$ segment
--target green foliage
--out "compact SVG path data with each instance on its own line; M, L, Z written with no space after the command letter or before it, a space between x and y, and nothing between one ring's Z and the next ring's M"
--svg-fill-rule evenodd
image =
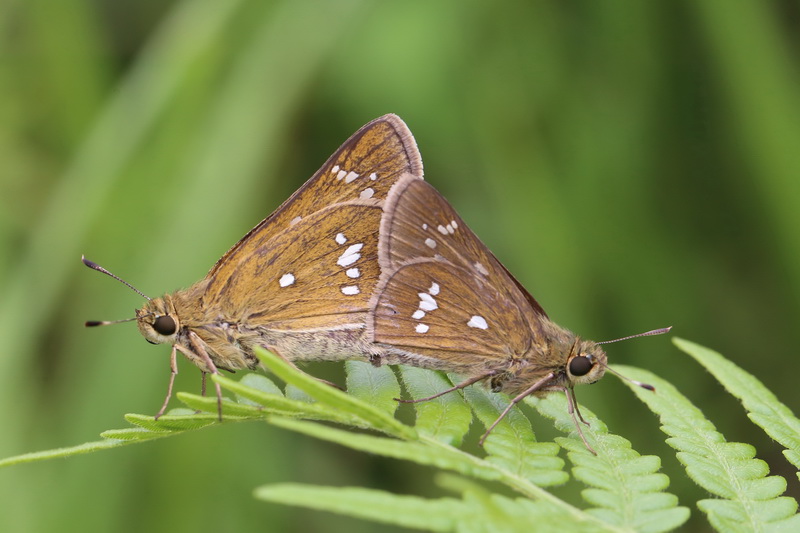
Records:
M726 389L729 393L741 401L747 411L747 416L769 436L786 448L783 452L786 458L796 467L800 468L800 422L787 406L782 403L756 378L726 359L716 352L682 339L675 339L675 345L693 357L711 373Z
M557 393L525 401L565 434L551 442L537 442L528 418L517 408L491 432L483 451L472 452L467 432L472 414L485 428L495 420L507 400L476 386L413 406L418 417L413 428L393 417L400 388L391 368L348 362L348 394L304 373L269 352L259 351L258 356L269 371L305 394L304 400L287 398L273 381L260 374L247 374L239 381L216 375L211 377L236 398L223 401L224 424L256 419L284 429L356 450L437 469L436 485L449 496L427 498L358 487L325 487L292 483L269 484L254 490L259 500L339 513L401 527L430 531L524 531L533 524L579 531L670 531L687 521L689 512L668 489L670 482L659 457L638 454L627 440L610 432L604 423L584 407L581 411L588 424L582 431L597 454L592 454L580 440L563 396ZM717 531L792 530L800 526L796 500L783 495L787 480L770 473L750 444L727 442L700 410L668 382L645 370L625 367L624 374L655 386L655 393L629 383L635 394L660 418L663 431L688 477L713 497L695 502ZM217 425L216 399L179 392L178 398L191 409L176 409L156 421L151 416L127 415L125 419L135 427L104 432L102 441L0 460L0 466L74 455L161 438ZM741 400L751 419L788 448L798 443L798 420L758 380L715 352L678 338L675 343L716 375L729 392ZM401 367L401 378L413 398L425 397L448 387L449 381L439 373ZM584 508L544 488L570 483L580 484ZM571 465L569 472L558 452L563 448Z
M712 525L720 531L745 531L782 529L790 531L800 527L800 516L796 515L797 503L793 498L780 496L786 489L786 480L779 476L768 476L769 468L765 462L754 458L756 451L750 444L727 442L700 410L670 384L651 373L640 369L625 368L624 372L631 378L647 382L655 386L658 394L650 394L629 383L636 394L661 419L663 432L670 436L666 442L677 451L677 458L685 466L687 475L695 482L717 498L700 500L697 505L708 517ZM711 371L736 396L742 399L744 406L752 416L751 405L765 412L781 412L781 417L758 418L767 432L793 437L786 440L794 443L800 435L797 431L799 421L758 380L715 352L681 339L676 339L675 343Z

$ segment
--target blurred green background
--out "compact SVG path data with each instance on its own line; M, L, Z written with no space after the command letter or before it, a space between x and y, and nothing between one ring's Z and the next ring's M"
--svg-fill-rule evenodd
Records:
M198 281L222 253L307 179L346 138L364 123L386 112L398 113L414 132L424 159L427 179L444 193L480 236L560 324L599 341L673 324L675 334L714 348L763 380L789 406L797 410L797 327L800 322L800 103L798 64L800 8L796 2L656 1L425 2L200 0L170 1L5 1L0 8L0 355L4 375L0 393L0 457L94 440L103 429L123 427L126 412L155 413L166 390L169 348L145 344L133 323L86 331L83 320L127 318L142 302L132 291L80 265L82 252L154 296ZM284 481L376 487L408 494L439 495L430 470L374 458L261 425L227 425L154 443L0 471L0 528L4 531L375 531L376 524L255 502L250 490L261 483ZM670 379L710 417L730 440L753 442L773 471L787 476L792 494L800 493L792 468L720 386L662 336L608 346L611 361L641 366ZM658 421L613 377L578 393L580 399L644 454L660 454L684 506L699 498L658 431ZM199 373L183 360L176 390L198 391ZM553 432L549 422L533 418L543 437Z

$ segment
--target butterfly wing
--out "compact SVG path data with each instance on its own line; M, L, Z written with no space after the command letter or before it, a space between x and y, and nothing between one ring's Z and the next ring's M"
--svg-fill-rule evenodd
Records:
M315 212L333 204L352 200L373 198L384 201L388 192L400 176L409 173L421 178L423 174L422 161L413 136L403 121L395 115L387 114L368 123L351 136L325 163L311 178L269 216L252 229L217 262L207 275L210 281L208 290L213 291L232 274L241 258L264 246L273 237Z
M368 336L372 341L390 345L410 353L454 363L473 361L475 356L493 359L521 356L535 343L542 342L541 320L546 316L540 306L519 285L463 221L445 199L429 184L409 176L400 180L390 193L381 224L379 254L382 276L371 303L368 321Z
M203 300L207 308L220 310L225 318L234 322L276 331L303 331L340 328L348 326L363 326L370 298L379 278L377 255L378 231L382 211L380 202L375 200L358 200L333 205L317 211L274 237L240 260L235 270L211 299Z
M205 309L220 309L226 319L279 331L302 331L320 328L336 328L346 324L363 324L369 301L378 279L377 245L382 207L390 189L400 176L412 176L421 181L422 163L413 137L403 121L393 115L386 115L367 124L347 140L329 159L318 172L271 215L252 230L219 261L209 273L203 300Z

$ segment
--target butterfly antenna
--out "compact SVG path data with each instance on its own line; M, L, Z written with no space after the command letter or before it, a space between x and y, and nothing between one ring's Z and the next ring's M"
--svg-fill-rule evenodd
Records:
M85 256L82 256L82 261L87 267L105 274L122 283L138 294L146 299L146 300L151 301L152 299L136 288L126 281L117 276L101 266L85 258Z
M663 334L668 332L673 328L670 326L665 328L661 328L625 337L607 341L598 342L595 344L607 344L631 339L641 337ZM623 375L611 368L607 364L602 363L607 370L621 379L648 390L655 391L655 387L651 385L635 380Z
M655 392L655 387L649 384L636 380L630 378L621 374L607 365L608 364L603 364L607 370L621 379L629 382L640 387Z
M653 330L625 337L607 341L596 342L595 344L608 344L640 337L657 335L662 334L669 332L672 328L672 326Z
M132 318L110 321L85 321L85 327L90 327L103 326L137 320L137 317L132 317Z

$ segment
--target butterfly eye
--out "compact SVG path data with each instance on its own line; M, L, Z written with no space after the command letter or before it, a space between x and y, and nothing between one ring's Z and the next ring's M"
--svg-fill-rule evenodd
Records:
M587 374L591 370L594 365L590 358L586 356L575 356L569 364L569 371L572 375L577 376L582 376Z
M167 315L156 317L153 327L156 332L162 335L168 336L174 334L177 328L176 324L173 318Z

